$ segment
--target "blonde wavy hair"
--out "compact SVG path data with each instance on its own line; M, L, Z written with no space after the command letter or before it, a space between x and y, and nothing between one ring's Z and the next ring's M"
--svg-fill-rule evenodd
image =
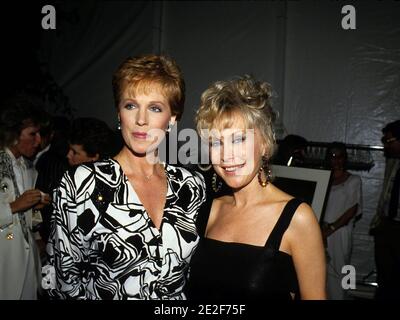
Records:
M257 81L252 77L248 75L244 75L227 81L218 81L210 85L202 94L200 106L196 113L195 120L197 132L202 138L206 138L203 134L202 129L211 130L215 128L223 129L231 127L237 116L242 117L246 125L246 129L258 129L265 144L267 151L266 157L270 158L274 153L276 144L275 137L273 130L273 123L275 120L275 114L271 105L272 87L266 82Z

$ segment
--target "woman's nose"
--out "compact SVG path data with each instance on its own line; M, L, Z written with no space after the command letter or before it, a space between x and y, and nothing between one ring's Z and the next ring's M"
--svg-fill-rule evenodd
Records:
M136 123L141 126L145 125L146 123L147 125L147 115L145 110L138 110L137 114L136 115Z
M234 157L234 149L232 145L231 147L229 143L225 145L221 148L221 161L224 163L229 163L233 161Z

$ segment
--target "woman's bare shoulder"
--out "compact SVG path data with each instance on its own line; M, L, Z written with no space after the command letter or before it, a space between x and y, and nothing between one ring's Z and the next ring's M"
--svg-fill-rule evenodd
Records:
M300 204L292 218L291 224L293 232L301 232L299 233L307 232L316 228L319 230L319 226L318 221L315 214L313 210L307 203L304 202Z

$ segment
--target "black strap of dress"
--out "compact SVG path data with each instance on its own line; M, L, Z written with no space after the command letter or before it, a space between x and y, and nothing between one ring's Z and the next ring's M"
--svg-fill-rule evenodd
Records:
M287 229L290 223L292 218L298 207L303 201L297 198L293 198L286 204L279 218L266 242L265 247L271 248L278 251L280 246L283 235Z
M211 193L207 193L206 201L200 206L199 213L197 217L196 224L197 230L200 237L200 238L204 238L207 225L211 210L211 209L213 198L209 196L207 196Z

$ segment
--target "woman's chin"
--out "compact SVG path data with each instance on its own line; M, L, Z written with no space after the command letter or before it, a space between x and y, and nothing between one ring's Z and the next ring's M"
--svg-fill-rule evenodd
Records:
M245 181L242 178L238 177L227 177L229 178L225 178L224 181L227 186L233 189L239 189L245 186L246 185Z
M150 148L142 147L144 148L139 147L129 148L128 146L128 148L135 156L142 157L147 157L151 158L154 156L156 149L157 148Z

